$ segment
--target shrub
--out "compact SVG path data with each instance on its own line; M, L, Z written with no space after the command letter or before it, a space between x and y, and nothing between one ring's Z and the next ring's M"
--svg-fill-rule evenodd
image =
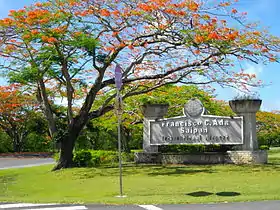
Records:
M43 135L32 132L33 133L29 133L26 138L24 144L24 152L48 152L53 150L53 142L44 137Z
M269 150L271 148L267 145L262 145L258 148L261 150Z
M273 132L271 133L258 133L258 136L257 137L259 145L277 146L280 146L280 135L277 133Z
M164 145L159 147L159 151L163 153L194 153L213 152L225 152L232 149L232 146L230 145L219 145L215 144L209 145L203 145L197 144L199 145Z
M133 162L134 160L134 153L122 153L122 158L123 162Z
M98 157L100 159L100 163L103 164L114 163L118 162L118 153L115 151L98 150L90 150L91 153L93 157Z
M100 164L111 164L118 163L119 161L119 155L117 151L113 151L99 150L90 150L92 157L96 157L99 158L100 162ZM122 161L125 162L130 162L134 161L134 153L126 153L122 152Z
M0 153L4 153L13 152L13 148L12 141L9 136L5 134L6 133L0 131Z
M205 150L205 145L164 145L159 147L159 151L163 153L170 153L168 152L175 153L197 153L204 152Z
M92 155L90 151L84 150L79 150L81 151L77 151L74 153L74 157L73 161L75 166L80 167L84 167L91 166L91 164L94 164L97 158L96 157L92 158ZM94 159L94 162L92 162L92 159Z
M117 151L96 150L77 150L79 151L74 151L74 155L73 162L76 167L93 167L97 166L101 164L115 164L119 162L118 153ZM122 153L122 161L125 162L130 162L134 161L134 153ZM53 157L57 162L59 159L59 153L55 153Z
M53 159L56 161L58 161L60 156L60 153L59 152L55 152L53 155Z

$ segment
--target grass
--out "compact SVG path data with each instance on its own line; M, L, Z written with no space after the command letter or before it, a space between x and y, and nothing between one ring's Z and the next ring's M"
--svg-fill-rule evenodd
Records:
M115 196L119 194L119 173L118 168L107 167L91 168L76 168L53 172L50 171L52 165L28 168L3 170L0 171L0 201L13 202L17 201L24 202L87 203L128 204L198 203L221 202L246 201L259 200L280 200L280 185L278 184L280 179L280 150L274 150L269 153L269 164L265 165L246 166L228 165L186 166L144 166L126 165L124 168L124 192L128 198L116 198Z

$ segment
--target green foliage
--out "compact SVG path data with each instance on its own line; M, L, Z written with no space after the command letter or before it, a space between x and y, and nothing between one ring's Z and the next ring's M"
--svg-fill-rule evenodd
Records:
M117 152L113 151L97 150L90 150L91 153L93 157L99 157L100 159L100 163L103 164L115 163L118 162L118 156Z
M232 149L232 146L222 145L213 144L211 145L204 145L198 144L196 145L163 145L159 147L159 151L163 153L191 153L191 154L207 152L225 152Z
M79 167L83 167L90 166L91 164L91 163L93 157L90 151L84 150L79 150L81 151L76 151L74 154L74 156L73 161L75 166ZM93 159L96 161L96 157ZM92 163L96 163L94 162L92 162Z
M12 142L9 136L5 133L0 130L0 153L4 153L11 152L13 151L13 147Z
M35 68L30 67L26 67L21 70L23 71L17 72L12 72L12 71L8 73L8 75L10 83L18 83L25 84L25 85L31 82L36 82L36 81L38 77L38 70Z
M266 112L260 111L256 113L257 125L257 136L259 144L260 145L276 146L280 146L280 114L276 112Z
M25 140L24 147L24 151L27 152L43 152L52 151L53 149L53 142L48 139L41 134L40 134L33 132L28 134Z
M258 142L260 146L262 145L275 146L279 146L280 144L280 133L277 132L267 133L258 132L257 138L258 140Z
M88 53L89 55L93 55L93 50L97 47L98 43L97 40L86 34L80 33L82 34L77 35L74 40L68 41L63 43L67 44L66 43L74 47L80 48L84 48Z
M134 162L134 152L130 152L132 153L122 153L122 161L125 162Z
M74 157L73 161L75 166L80 167L95 167L100 165L101 164L110 165L115 164L119 162L119 159L118 152L116 151L96 150L77 150L79 151L74 151ZM122 161L125 162L130 162L134 161L134 153L126 153L122 152ZM54 154L54 158L57 162L59 159L59 153Z
M55 152L53 155L53 159L57 162L59 160L60 154L59 152Z
M99 157L100 159L100 163L103 164L109 164L118 163L119 159L118 152L116 151L97 150L90 150L93 157ZM130 162L134 160L134 153L126 153L122 152L122 160L125 162Z
M267 145L262 145L258 148L261 150L269 150L271 148Z

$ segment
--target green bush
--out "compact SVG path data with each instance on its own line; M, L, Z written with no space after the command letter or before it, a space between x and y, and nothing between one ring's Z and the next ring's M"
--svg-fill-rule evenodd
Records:
M58 161L60 156L60 153L59 152L55 152L53 155L53 159L56 161Z
M159 147L159 151L163 153L198 153L205 152L205 145L163 145Z
M119 162L118 152L116 151L96 150L77 150L79 151L74 151L73 157L73 162L76 167L93 167L97 166L101 164L115 164ZM134 161L134 153L126 153L122 152L122 161L125 162L130 162ZM55 153L53 157L57 162L59 159L59 153Z
M280 134L278 133L273 132L271 133L258 133L257 136L258 141L259 145L277 146L280 146Z
M267 145L262 145L258 148L261 150L269 150L271 148Z
M100 159L100 163L103 164L115 163L118 162L118 153L115 151L98 150L90 150L91 153L93 157L98 157Z
M23 151L26 152L48 152L53 150L53 142L50 140L46 139L43 135L32 132L33 133L29 133L26 138L24 143L24 147Z
M91 153L93 158L94 157L99 157L101 165L102 164L107 164L118 163L119 159L119 155L117 151L113 151L99 150L89 150ZM130 162L134 161L134 153L126 153L122 152L122 161L125 162Z
M232 146L228 145L216 145L218 144L204 145L199 144L197 145L163 145L159 147L159 152L166 153L194 153L213 152L225 152L229 150L231 150Z
M134 160L134 153L122 153L122 158L123 162L133 162Z
M12 141L8 135L3 132L0 131L0 153L4 153L13 152L13 148Z
M134 153L133 154L137 152L143 152L143 149L135 149L130 151L132 152L130 153Z
M91 152L86 150L81 150L76 152L75 151L73 161L75 166L80 167L87 167L92 165L90 164L95 164L95 162L97 158L95 156L93 159ZM91 161L94 159L94 162Z

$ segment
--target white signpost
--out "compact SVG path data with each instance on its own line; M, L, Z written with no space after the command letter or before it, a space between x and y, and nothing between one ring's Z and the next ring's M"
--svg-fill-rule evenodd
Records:
M117 91L116 100L116 110L118 121L118 143L119 161L119 177L120 191L120 195L116 197L127 197L123 195L123 191L122 172L122 166L121 147L121 124L122 108L122 99L120 94L120 90L122 86L122 74L121 67L117 64L116 68L115 69L115 83Z

